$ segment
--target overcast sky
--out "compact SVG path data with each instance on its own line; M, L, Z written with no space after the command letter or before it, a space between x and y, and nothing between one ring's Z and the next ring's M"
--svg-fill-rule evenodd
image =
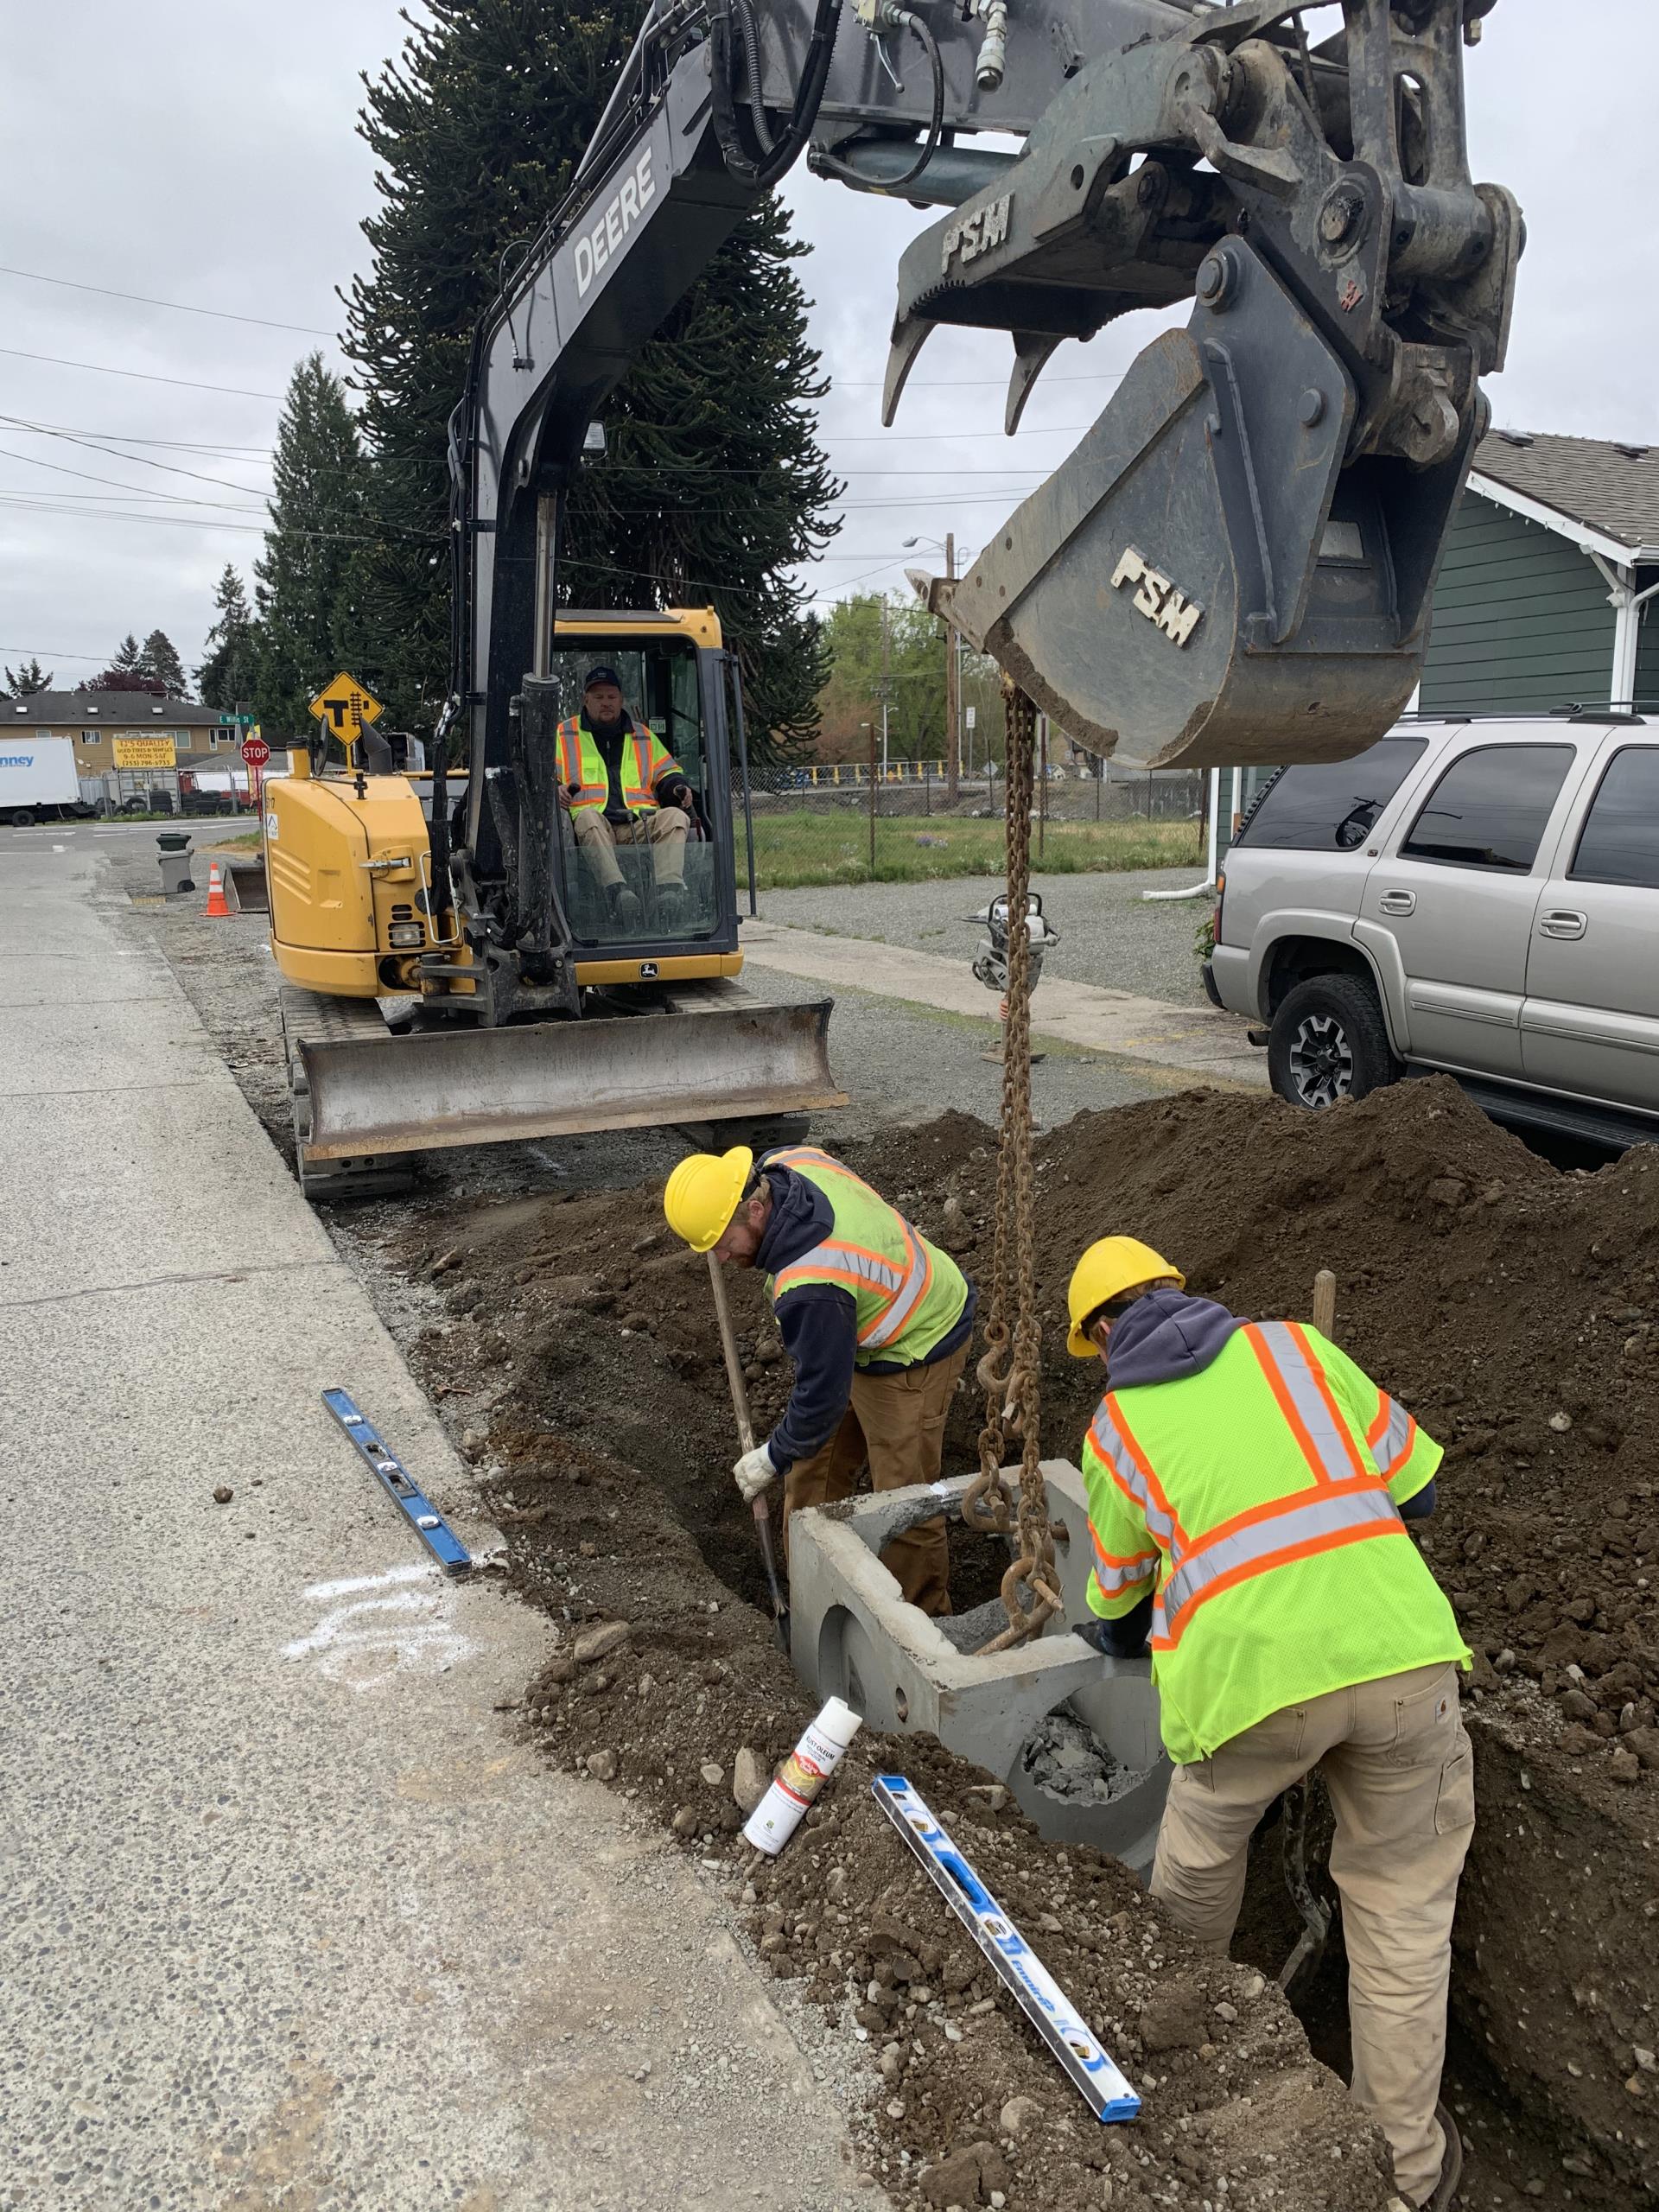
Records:
M193 666L212 615L211 589L226 559L251 575L279 397L296 359L315 344L338 366L336 291L364 262L359 222L373 204L372 162L353 129L360 81L400 41L396 0L87 0L41 8L11 0L0 79L0 658L37 656L65 683L93 671L126 632L164 628ZM1490 386L1500 425L1659 442L1659 403L1650 364L1659 311L1647 200L1659 21L1655 0L1593 0L1570 35L1547 0L1503 0L1468 60L1474 173L1508 184L1523 202L1529 232L1508 370ZM1144 316L1056 355L1014 442L1000 434L1007 341L941 331L921 359L893 431L881 432L878 408L898 251L927 217L814 181L801 168L786 188L814 256L801 266L833 390L821 409L823 437L848 486L844 529L811 581L821 597L902 580L905 537L957 535L972 549L1070 448L1154 326ZM73 289L97 287L294 327L269 327Z

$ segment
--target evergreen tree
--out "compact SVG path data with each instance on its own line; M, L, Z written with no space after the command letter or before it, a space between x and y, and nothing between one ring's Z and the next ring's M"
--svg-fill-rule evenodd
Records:
M109 665L86 683L86 690L134 693L151 691L155 682L144 665L144 651L133 633L129 632L118 648Z
M166 633L158 629L152 631L143 643L138 671L172 698L188 698L188 677L179 654Z
M54 679L54 672L42 671L37 658L32 658L15 671L8 665L4 670L5 687L4 696L22 700L50 690Z
M321 353L313 353L293 372L278 429L273 467L274 490L264 553L256 563L257 639L255 698L261 720L288 734L308 728L308 701L342 664L372 682L380 671L363 662L355 602L363 531L365 468L356 423L348 407L343 382L325 367Z
M238 701L251 702L256 681L256 643L254 625L242 579L228 562L215 588L214 601L219 618L207 634L205 658L195 671L200 702L221 710L233 709Z
M497 291L504 253L532 239L558 203L618 75L642 11L639 0L578 10L553 0L427 0L431 22L412 24L402 54L366 86L360 130L381 163L382 209L365 222L374 268L351 288L346 346L365 397L361 421L376 468L377 542L366 562L366 613L387 639L383 658L400 715L447 689L449 633L445 427L464 382L473 327ZM789 572L832 535L835 484L801 403L822 396L794 263L804 251L774 201L752 213L652 340L603 410L610 450L584 468L569 503L561 592L565 603L616 607L713 601L743 671L749 728L758 752L810 735L823 664L819 631Z

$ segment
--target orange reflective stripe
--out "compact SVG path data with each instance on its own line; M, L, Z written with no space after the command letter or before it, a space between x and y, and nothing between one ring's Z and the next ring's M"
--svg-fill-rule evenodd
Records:
M1192 1592L1176 1610L1173 1631L1161 1591L1155 1605L1152 1648L1155 1650L1173 1649L1198 1609L1211 1598L1262 1573L1349 1544L1380 1536L1404 1535L1404 1524L1393 1510L1387 1519L1378 1516L1362 1522L1351 1522L1303 1541L1293 1542L1221 1571Z
M1163 1534L1152 1524L1154 1510L1166 1523L1168 1548L1185 1550L1190 1541L1112 1393L1103 1398L1100 1410L1109 1422L1115 1437L1128 1455L1143 1491L1136 1498L1155 1536Z
M1323 1367L1308 1340L1303 1325L1292 1321L1284 1325L1303 1357L1354 1478L1363 1480L1367 1473L1347 1421L1338 1404Z
M1124 1556L1113 1555L1105 1550L1091 1519L1089 1528L1095 1561L1095 1578L1103 1595L1116 1595L1139 1582L1147 1580L1157 1570L1162 1556L1156 1549Z
M1392 1408L1392 1402L1387 1394L1379 1389L1377 1413L1367 1431L1367 1442L1374 1450L1387 1430Z
M1365 1474L1351 1436L1338 1411L1323 1374L1295 1324L1248 1324L1240 1331L1251 1349L1317 1484L1342 1481Z
M898 1217L905 1234L907 1264L906 1273L888 1306L861 1340L878 1346L895 1336L929 1288L932 1279L932 1262L925 1246L902 1216Z

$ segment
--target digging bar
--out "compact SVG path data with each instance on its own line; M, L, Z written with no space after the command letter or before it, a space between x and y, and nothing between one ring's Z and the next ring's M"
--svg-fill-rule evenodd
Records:
M712 1294L740 1442L745 1453L754 1449L753 1427L720 1265L711 1250L708 1255ZM779 1580L768 1506L763 1494L753 1502L757 1534L770 1590L779 1642L786 1653L790 1648L789 1609Z

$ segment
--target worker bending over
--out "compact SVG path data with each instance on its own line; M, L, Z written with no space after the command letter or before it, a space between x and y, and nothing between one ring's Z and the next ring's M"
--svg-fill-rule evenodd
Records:
M607 899L611 920L627 926L641 921L641 902L624 881L615 847L646 842L652 847L658 921L671 931L684 918L684 852L694 801L684 772L648 725L637 723L626 710L616 669L599 664L586 675L582 712L562 721L557 732L561 802L570 817L577 844Z
M1470 1658L1449 1605L1403 1526L1430 1511L1440 1446L1335 1345L1305 1324L1249 1322L1185 1291L1182 1274L1138 1240L1116 1236L1090 1246L1070 1281L1071 1351L1105 1361L1108 1388L1083 1451L1094 1561L1087 1593L1099 1647L1119 1657L1140 1651L1149 1631L1165 1745L1175 1765L1150 1886L1178 1923L1203 1943L1225 1950L1242 1903L1250 1834L1280 1793L1319 1766L1337 1820L1329 1870L1340 1892L1349 1966L1354 2098L1389 2137L1399 2191L1414 2206L1450 2204L1462 2166L1456 2126L1439 2102L1455 1895L1474 1820L1471 1751L1459 1714L1457 1666Z
M733 1474L749 1503L784 1475L785 1535L792 1510L849 1497L866 1462L878 1492L931 1482L939 1478L946 1412L969 1348L977 1293L954 1263L841 1162L819 1149L799 1145L755 1157L748 1147L685 1159L671 1175L664 1200L668 1223L690 1246L730 1266L761 1268L796 1379L787 1408L769 1438L735 1463ZM935 1615L950 1611L946 1527L941 1516L897 1536L880 1554L908 1601Z

